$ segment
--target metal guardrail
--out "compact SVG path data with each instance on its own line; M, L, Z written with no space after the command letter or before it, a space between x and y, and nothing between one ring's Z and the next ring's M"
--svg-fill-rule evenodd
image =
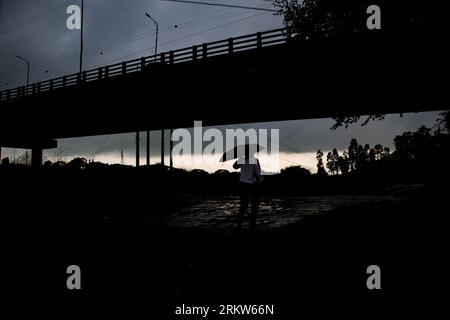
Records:
M74 86L89 82L96 81L129 74L142 71L153 64L173 65L179 63L198 60L216 56L231 54L243 51L283 44L287 42L290 37L285 28L281 28L233 38L211 42L162 53L155 55L140 58L102 67L49 80L15 88L4 91L0 91L0 101L13 99L48 91Z

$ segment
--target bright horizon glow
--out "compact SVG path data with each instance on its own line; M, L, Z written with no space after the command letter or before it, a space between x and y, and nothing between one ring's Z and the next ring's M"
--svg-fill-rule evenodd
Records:
M316 172L316 167L317 161L315 152L293 153L279 152L279 159L280 169L282 169L290 166L299 165L308 169L313 173ZM218 170L224 169L231 172L236 171L232 167L234 161L231 160L224 163L219 163L220 156L208 156L202 164L195 163L189 164L180 164L181 161L175 156L173 159L174 167L187 170L200 169L212 173ZM120 157L118 157L116 153L102 154L93 160L111 164L116 164L121 162ZM136 160L134 155L124 154L124 164L134 166ZM255 155L260 161L263 171L265 168L265 163L270 160L265 157L261 156ZM161 161L159 156L150 157L151 165L160 163ZM146 157L141 154L140 161L141 165L145 165ZM169 165L169 156L165 156L165 165ZM324 152L325 156L328 151Z
M395 136L400 135L407 131L415 131L422 125L432 128L439 116L439 112L405 113L402 118L397 114L387 115L385 120L371 122L363 127L357 124L352 125L347 129L341 128L335 131L329 129L335 122L331 119L313 119L223 126L216 127L222 130L229 128L255 128L280 129L280 137L279 168L281 169L291 166L300 165L314 173L317 169L316 153L319 148L324 154L323 160L325 165L327 153L335 147L340 154L348 148L351 138L356 138L359 144L369 144L372 148L376 143L390 148L391 152L395 150L394 143ZM116 164L121 163L121 151L123 151L125 165L135 165L135 137L133 133L113 135L75 138L58 140L58 148L44 151L44 161L49 160L53 162L57 160L69 161L76 157L83 157L87 159L110 164ZM216 159L206 159L208 163L202 164L184 164L174 155L174 167L188 170L197 169L213 172L222 169L232 171L233 160L223 164L219 163L219 154ZM160 162L160 131L151 131L151 164L156 164ZM10 161L25 154L26 150L2 148L2 157L10 157ZM140 164L144 166L146 162L145 141L145 134L141 134L140 155ZM166 129L165 158L165 165L169 164L168 148L169 133ZM259 157L264 171L263 158Z

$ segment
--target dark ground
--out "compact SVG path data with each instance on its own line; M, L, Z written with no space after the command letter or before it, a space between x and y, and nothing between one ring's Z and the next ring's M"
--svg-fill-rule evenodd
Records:
M141 311L146 319L197 319L174 315L175 306L185 303L197 306L227 304L274 304L276 315L259 319L293 319L350 316L365 318L376 315L405 317L423 311L432 319L431 313L444 306L448 266L447 186L439 182L384 186L369 192L362 186L356 185L342 193L282 195L266 191L262 200L257 232L235 231L234 214L238 208L238 199L235 194L188 193L168 192L168 186L139 173L91 174L40 172L11 172L3 170L1 174L1 196L4 292L8 294L5 306L21 305L15 312L44 310L48 314L61 307L66 311L87 313L87 306L93 307L104 315L126 309L130 318L130 312ZM66 287L66 267L72 264L80 265L82 272L82 291L69 291ZM366 286L366 268L371 264L380 265L382 290L370 292ZM225 319L244 319L250 317L220 316Z

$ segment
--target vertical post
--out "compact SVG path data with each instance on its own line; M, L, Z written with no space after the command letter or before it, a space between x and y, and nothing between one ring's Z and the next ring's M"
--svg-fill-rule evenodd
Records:
M50 90L53 90L54 85L54 81L52 78L50 81L50 85L49 86Z
M194 45L192 48L192 52L193 50L192 55L193 61L196 61L197 59L197 46Z
M98 69L98 80L101 80L103 76L103 69L104 68L100 67Z
M39 147L32 148L31 166L37 168L35 167L40 167L42 164L43 153L43 149Z
M156 31L155 46L155 52L154 56L155 62L157 58L158 44L159 26L159 25L157 21L148 13L145 13L146 16L153 21L156 27Z
M126 62L122 62L122 75L126 75L127 71L126 66Z
M261 32L258 32L257 35L257 47L258 49L262 48L262 36Z
M105 69L105 79L109 77L109 66L106 66Z
M161 166L164 167L165 163L164 154L165 156L164 151L165 151L164 144L164 129L161 129Z
M29 86L30 78L30 63L28 63L27 66L27 87Z
M146 165L149 166L150 164L150 131L147 131L146 142Z
M29 86L30 76L30 63L31 65L30 61L18 55L16 55L16 59L17 58L23 61L27 64L27 87Z
M206 59L207 57L207 45L205 42L202 46L202 51L203 59Z
M65 76L63 76L63 80L62 85L64 87L66 87L67 83L67 77Z
M141 60L141 71L144 71L145 67L145 57L142 57Z
M164 66L165 62L165 53L163 53L165 52L161 53L161 64L163 64Z
M172 153L173 149L173 142L172 137L173 133L173 129L171 129L170 132L170 170L173 170L173 157Z
M139 131L137 131L136 134L136 163L136 167L139 167L140 165L140 142Z
M228 48L229 54L232 54L233 52L233 48L234 50L233 45L233 38L229 38L228 41Z
M79 71L80 75L83 70L83 57L84 45L83 41L84 31L84 0L82 0L81 11L81 23L80 46L80 60Z
M170 65L173 65L174 63L174 53L175 52L171 51L169 53L169 61Z

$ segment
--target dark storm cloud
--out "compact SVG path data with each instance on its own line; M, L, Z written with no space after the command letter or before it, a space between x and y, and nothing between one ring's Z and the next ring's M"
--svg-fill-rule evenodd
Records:
M195 43L200 43L263 30L280 26L281 20L273 14L248 10L211 7L167 2L156 0L85 0L85 69L150 55L154 52L154 24L144 14L148 12L159 21L160 28L159 51L167 51L171 49L189 46ZM80 0L1 0L0 41L2 45L0 52L0 90L24 84L26 65L15 58L18 53L32 62L31 82L40 81L78 71L80 31L69 31L66 27L66 8L71 4L80 4ZM271 5L258 0L236 0L229 3L250 3L266 7Z

